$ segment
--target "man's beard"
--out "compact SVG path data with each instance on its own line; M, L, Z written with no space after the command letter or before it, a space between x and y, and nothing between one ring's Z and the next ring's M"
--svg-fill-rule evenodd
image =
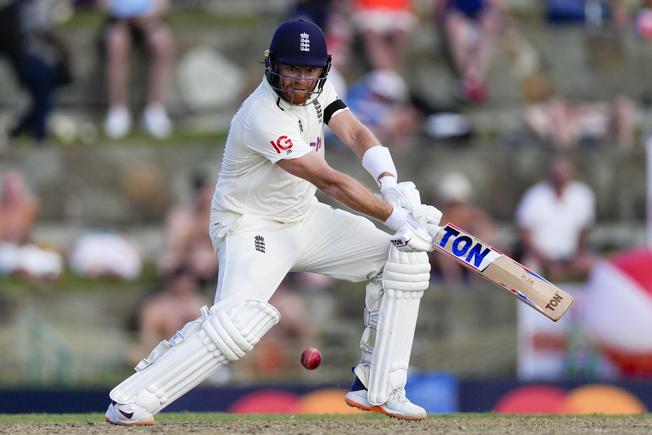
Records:
M285 100L291 104L295 104L297 105L301 104L305 104L309 99L313 92L309 90L300 90L292 88L289 88L283 92L283 96Z
M315 79L295 80L287 80L287 86L283 87L283 83L278 83L282 89L281 94L284 100L293 105L305 105L311 98L319 82L319 78L313 78Z

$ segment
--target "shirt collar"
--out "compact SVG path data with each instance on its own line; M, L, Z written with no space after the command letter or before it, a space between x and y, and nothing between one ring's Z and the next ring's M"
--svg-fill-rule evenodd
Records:
M264 76L262 80L262 85L265 90L270 96L274 100L276 107L283 111L291 110L292 106L279 96L276 92L271 86Z

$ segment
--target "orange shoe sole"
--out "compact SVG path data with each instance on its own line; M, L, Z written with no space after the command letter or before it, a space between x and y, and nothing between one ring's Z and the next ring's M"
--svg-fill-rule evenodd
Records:
M387 411L380 406L377 405L367 406L347 398L345 398L346 404L351 407L366 411L376 412L393 418L404 420L409 420L414 421L423 420L427 417L406 416L404 415L391 413Z

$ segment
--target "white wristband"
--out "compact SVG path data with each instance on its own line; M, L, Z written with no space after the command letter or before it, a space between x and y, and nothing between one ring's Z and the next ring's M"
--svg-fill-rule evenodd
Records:
M373 146L364 153L362 159L362 165L371 175L376 183L379 183L379 178L382 173L387 172L393 175L397 180L398 178L396 168L388 148L383 146Z
M408 213L405 209L398 207L394 207L389 217L384 221L385 225L386 225L396 231L403 226L406 222L408 217Z

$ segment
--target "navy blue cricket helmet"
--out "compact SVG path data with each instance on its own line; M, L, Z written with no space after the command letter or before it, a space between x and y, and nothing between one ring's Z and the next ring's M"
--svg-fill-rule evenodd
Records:
M319 77L315 82L311 95L303 105L311 104L321 93L331 66L331 57L327 51L326 39L321 29L314 23L301 19L296 19L281 24L274 33L269 48L265 54L265 75L268 82L278 95L281 96L280 75L278 68L278 64L321 67L322 71Z

